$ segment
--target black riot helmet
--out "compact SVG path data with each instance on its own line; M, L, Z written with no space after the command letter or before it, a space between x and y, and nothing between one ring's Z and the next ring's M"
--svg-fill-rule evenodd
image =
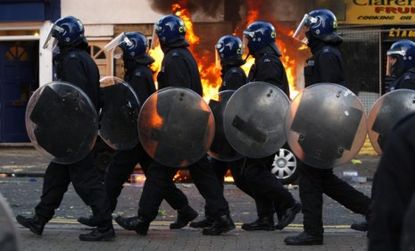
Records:
M242 42L240 38L232 35L226 35L221 37L218 41L215 46L216 65L217 67L224 64L234 65L235 64L239 64L243 63L242 57L243 53L243 49Z
M275 45L276 34L275 27L271 23L263 21L256 21L250 24L246 28L243 33L244 37L244 48L248 47L249 53L253 55L261 50L267 46L271 46L272 49L279 55L281 55L279 48Z
M400 76L408 70L413 67L415 67L415 43L410 40L399 40L391 45L390 49L387 52L387 71L386 75L398 77Z
M80 20L75 17L71 16L67 16L59 19L52 24L50 30L44 43L43 48L49 48L53 49L57 45L60 47L73 47L77 46L82 43L87 43L84 33L84 26Z
M297 27L292 37L306 44L309 44L310 40L320 40L325 42L329 42L341 40L340 36L337 33L337 21L336 17L333 12L327 9L318 9L310 12L304 15L303 19Z

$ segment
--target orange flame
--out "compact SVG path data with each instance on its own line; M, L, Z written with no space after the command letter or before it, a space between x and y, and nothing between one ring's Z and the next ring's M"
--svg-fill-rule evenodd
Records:
M195 33L189 10L184 7L186 5L186 1L180 1L180 3L174 3L171 7L172 12L183 20L186 28L186 39L190 44L189 48L196 60L197 61L203 88L204 98L207 102L211 99L217 99L219 88L221 84L220 71L210 59L213 52L209 50L200 50L198 46L200 42L200 37ZM294 98L298 93L295 87L296 73L296 62L294 58L290 56L290 52L287 48L286 44L277 38L277 44L283 54L281 60L285 68L290 88L291 98ZM262 1L247 1L247 16L245 26L259 19L259 14ZM156 61L152 66L152 70L157 74L160 70L161 62L164 55L160 47L150 50L149 53ZM254 63L254 58L250 57L242 68L248 74L249 70ZM291 30L286 32L288 36L294 32Z

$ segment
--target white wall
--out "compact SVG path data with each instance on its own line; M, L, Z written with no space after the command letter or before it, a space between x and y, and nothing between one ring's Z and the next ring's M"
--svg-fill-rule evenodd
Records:
M78 18L85 24L120 24L139 23L143 24L148 23L153 23L159 19L162 14L154 12L151 8L148 0L61 0L61 16L73 15Z

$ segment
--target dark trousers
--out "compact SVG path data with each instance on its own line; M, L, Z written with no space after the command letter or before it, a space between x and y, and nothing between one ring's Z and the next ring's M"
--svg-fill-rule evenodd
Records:
M155 219L157 215L159 207L163 198L169 190L169 187L174 186L173 178L177 170L176 169L164 166L154 161L149 167L146 181L144 185L143 192L139 204L138 215L142 217L147 221L151 221ZM229 214L228 204L224 197L222 188L215 174L209 164L206 157L205 157L194 164L188 167L190 173L195 185L202 196L205 199L207 208L210 214L214 217ZM186 198L186 201L182 201L182 206L186 206L188 203Z
M230 170L233 177L235 185L242 191L254 199L256 205L258 217L268 216L273 215L275 211L273 202L257 196L255 196L254 191L251 190L252 185L250 185L250 181L249 177L243 177L243 166L245 162L244 158L241 159L235 161L227 162L214 159L210 161L212 168L221 184L223 192L223 188L224 178L228 170ZM205 213L207 217L209 217L209 213L205 205Z
M147 169L152 161L151 157L147 154L141 146L140 144L130 150L117 151L110 164L105 178L105 186L109 199L112 212L115 210L117 204L117 200L122 190L124 184L128 179L138 162L141 166L146 176L147 176ZM168 190L163 197L170 205L173 209L177 210L182 208L183 204L188 205L187 199L183 192L177 188L173 183L166 187Z
M314 168L303 163L300 164L300 179L299 183L300 193L300 197L302 204L304 230L308 233L316 235L320 235L324 232L322 219L323 193L341 204L355 213L361 214L366 216L369 210L370 198L355 189L346 182L334 175L332 169L320 169Z
M272 215L275 211L279 217L289 208L295 204L295 200L291 194L270 171L269 168L273 160L273 156L260 159L253 159L247 158L242 167L242 177L248 182L248 187L256 201L258 213L259 216L264 215Z
M93 153L90 153L87 157L77 163L66 165L51 162L47 168L45 173L41 200L35 208L35 211L38 216L46 221L50 220L53 216L56 208L58 208L71 181L76 191L85 204L91 207L94 217L99 222L99 226L111 225L112 216L104 186L94 165Z

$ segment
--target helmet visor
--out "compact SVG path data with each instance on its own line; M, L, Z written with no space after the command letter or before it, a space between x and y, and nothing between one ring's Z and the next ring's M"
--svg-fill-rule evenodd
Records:
M393 55L388 55L387 57L386 70L386 74L384 75L388 76L392 76L393 70L393 68L398 59L392 54Z
M297 27L292 37L297 40L305 44L308 44L308 40L306 34L306 33L309 29L310 26L316 23L317 23L317 18L311 16L307 14L305 14L303 18Z
M150 49L154 50L155 48L160 47L160 41L158 36L156 30L158 26L155 23L152 35Z
M54 24L51 24L44 43L42 47L45 49L53 51L56 47L58 43L58 41L54 36L55 32L59 32L63 33L64 32L63 28L60 27Z
M219 48L217 48L221 45L217 44L215 46L215 66L217 69L221 69L222 67L221 63L221 59L219 51Z
M126 36L125 35L124 31L104 46L104 50L108 52L112 52L114 58L119 59L122 57L123 53L122 49L119 46L123 44L125 44L126 47L134 45L133 44L133 42Z
M242 42L242 58L247 58L249 55L249 50L248 45L249 41L252 37L248 36L250 35L245 35L245 31L244 34Z

